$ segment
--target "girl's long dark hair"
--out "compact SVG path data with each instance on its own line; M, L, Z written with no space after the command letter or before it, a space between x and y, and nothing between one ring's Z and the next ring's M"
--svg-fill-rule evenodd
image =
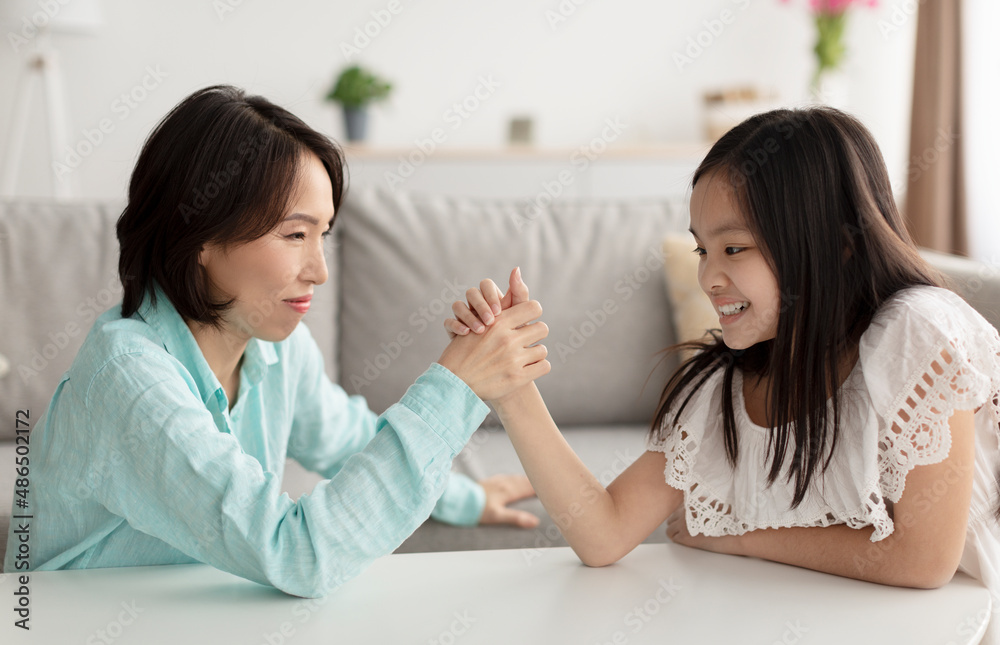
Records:
M693 185L711 173L715 182L727 182L733 198L775 274L782 299L775 338L738 352L727 347L717 331L710 340L682 345L700 350L680 366L665 385L650 433L661 440L670 434L696 391L719 369L723 370L723 424L726 455L735 465L739 447L733 404L734 371L767 378L766 417L769 429L769 485L783 473L794 486L793 508L801 503L817 470L827 468L839 435L840 411L837 390L844 375L845 357L853 357L859 339L881 305L897 291L914 285L941 285L941 276L921 258L895 205L886 167L874 138L856 118L827 106L795 110L777 110L753 116L728 132L714 145L694 174Z

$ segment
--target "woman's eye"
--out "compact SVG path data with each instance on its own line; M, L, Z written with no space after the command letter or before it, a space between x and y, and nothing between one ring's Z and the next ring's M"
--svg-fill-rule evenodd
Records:
M702 256L706 254L706 252L704 248L700 247L696 247L693 252L698 256Z
M332 235L332 229L328 229L322 233L322 237L325 238L330 237L328 236Z
M306 236L305 233L301 232L297 232L287 236L288 238L293 239L300 240L304 240Z
M742 247L738 247L730 246L725 248L725 253L728 255L733 255L739 253L745 249Z

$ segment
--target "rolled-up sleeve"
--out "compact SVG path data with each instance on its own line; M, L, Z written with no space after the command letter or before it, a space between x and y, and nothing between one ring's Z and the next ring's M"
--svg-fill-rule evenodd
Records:
M110 512L123 517L132 527L157 538L196 559L226 571L304 597L324 595L368 566L373 560L391 552L433 511L449 481L451 462L489 410L459 378L436 363L417 379L400 401L376 419L359 399L348 399L340 388L330 387L321 393L341 408L331 418L352 429L329 453L317 454L313 463L332 475L296 502L282 493L279 478L242 450L234 436L218 430L212 415L168 356L129 352L112 358L96 372L85 393L86 424L94 431L90 464L104 473L93 493ZM310 422L307 415L293 425L293 435Z
M377 429L377 415L370 410L365 399L357 395L351 396L329 379L324 368L322 354L303 325L292 339L295 343L293 351L300 378L296 390L293 413L294 419L288 445L288 455L307 469L320 474L327 479L333 479L352 455L364 449L375 436ZM462 474L452 472L442 493L430 515L437 520L458 526L471 526L478 523L485 505L485 493L480 485ZM484 407L472 406L473 418L463 421L480 423L483 417L478 415L489 411ZM441 369L450 379L459 379L439 365L435 369ZM467 387L469 397L476 397ZM386 464L390 468L397 464Z

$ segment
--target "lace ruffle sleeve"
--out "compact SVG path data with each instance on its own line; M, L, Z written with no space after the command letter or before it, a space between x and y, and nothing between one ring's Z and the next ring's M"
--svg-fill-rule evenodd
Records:
M944 289L919 286L902 292L880 310L861 339L859 360L878 422L878 467L881 492L885 499L896 503L902 495L907 474L916 466L937 463L947 458L951 444L948 420L956 410L976 410L988 405L995 427L1000 418L1000 340L997 330L957 295Z

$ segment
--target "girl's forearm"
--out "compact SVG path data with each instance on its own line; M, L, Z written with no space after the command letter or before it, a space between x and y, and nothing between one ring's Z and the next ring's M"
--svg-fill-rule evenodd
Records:
M494 405L522 464L539 498L567 541L585 564L599 566L615 561L624 554L617 553L615 529L617 516L614 500L569 446L553 421L534 383L530 383Z
M921 588L935 588L947 583L954 573L954 567L935 550L924 548L907 539L907 528L898 522L894 534L878 542L870 542L871 528L853 529L844 525L825 527L802 527L756 530L735 538L737 553L851 578L888 585Z

